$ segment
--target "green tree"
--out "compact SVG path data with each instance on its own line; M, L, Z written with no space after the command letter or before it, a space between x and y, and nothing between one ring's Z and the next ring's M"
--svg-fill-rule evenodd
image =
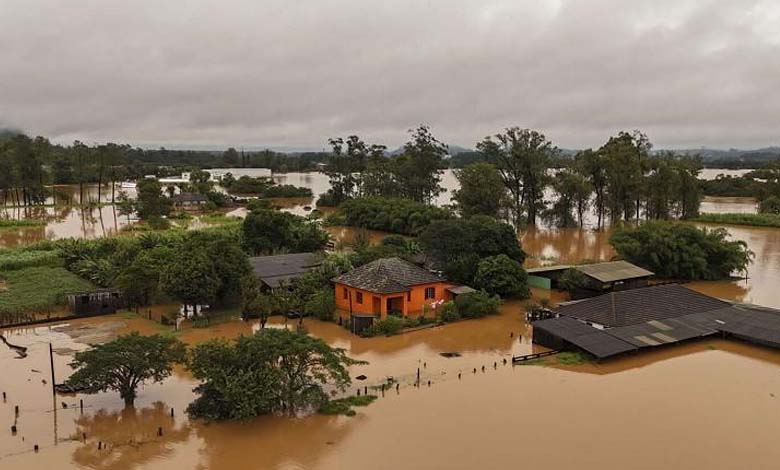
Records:
M160 280L163 291L173 298L183 302L186 316L188 306L192 306L195 313L197 304L210 304L215 300L221 282L215 270L211 259L203 251L192 251L180 248L175 254L171 261L162 272Z
M576 269L570 268L565 271L560 277L558 281L558 284L561 289L566 291L570 294L572 294L578 289L586 287L588 282L587 278L583 273Z
M590 149L576 153L574 167L576 171L585 177L592 189L594 196L593 201L593 205L597 218L597 229L603 228L606 210L606 199L607 181L605 160L600 153L596 152Z
M543 207L543 192L548 183L547 171L550 165L550 160L557 155L557 150L549 140L542 134L533 130L513 127L505 129L504 133L495 134L495 138L487 137L481 142L477 144L477 149L483 153L489 161L497 166L506 187L512 198L511 203L516 225L519 225L523 213L527 214L526 222L531 225L535 225L538 213Z
M139 218L143 220L149 220L158 219L169 214L171 205L171 201L163 195L161 185L157 179L145 178L138 182L137 188L136 211Z
M447 146L435 138L427 126L421 125L416 129L410 130L411 140L404 145L403 153L392 161L391 166L395 181L398 185L401 196L420 203L430 204L434 198L440 194L443 189L440 185L442 169L445 167L444 158L448 153Z
M592 192L592 186L582 174L570 169L563 169L556 174L551 183L556 195L556 200L550 209L546 212L545 216L555 224L560 227L583 226L585 211L587 210Z
M754 255L741 240L731 241L725 229L700 229L690 224L658 221L645 223L637 227L624 227L616 231L610 238L610 242L619 255L629 261L652 271L659 277L692 280L712 280L727 279L735 273L745 273Z
M606 204L612 221L616 222L624 218L628 220L634 217L639 218L641 209L641 201L644 195L645 186L643 175L648 161L651 144L645 135L638 131L631 132L621 132L616 136L611 137L598 151L604 160L607 181Z
M759 202L759 207L758 212L764 214L773 214L780 215L780 198L776 196L769 196Z
M378 161L384 158L385 145L367 144L354 134L345 139L341 138L332 138L328 141L332 149L325 172L329 179L331 188L330 193L335 205L340 205L343 201L361 194L362 174L366 167L368 161Z
M74 359L69 365L76 370L67 380L65 384L81 389L86 393L113 391L119 392L126 406L133 406L137 393L137 386L147 382L160 382L171 375L173 364L185 362L186 349L183 343L174 337L158 335L142 336L134 332L127 335L121 335L111 342L94 346L88 350L75 353Z
M456 170L455 174L459 182L460 189L453 191L453 198L460 213L464 217L469 217L473 215L485 215L498 218L502 209L505 205L506 199L506 189L498 171L492 164L482 162L469 165L461 170Z
M504 254L499 255L486 258L479 262L474 280L475 287L482 289L491 294L506 296L526 298L530 296L527 279L527 274L520 263Z
M260 209L251 211L245 219L242 226L243 239L247 249L254 254L268 254L282 251L297 252L316 251L322 248L329 239L329 235L314 222L310 222L303 218L292 214L264 209Z
M130 306L148 306L161 295L160 281L161 273L165 270L168 263L172 262L173 252L169 247L161 246L145 250L136 256L121 270L114 283L116 287L122 290L125 298Z
M225 165L230 166L236 165L239 161L239 154L234 147L230 147L222 154Z
M514 228L507 224L485 216L475 216L468 219L452 219L432 222L418 237L420 246L438 268L444 271L449 280L466 284L472 283L476 274L477 266L481 259L503 254L521 264L526 259Z
M245 419L264 414L275 413L293 414L316 409L329 400L323 386L327 385L337 390L344 390L351 382L347 367L358 362L348 357L343 349L333 348L320 339L284 329L263 329L251 336L243 336L231 343L224 340L213 340L196 346L192 352L190 367L194 377L202 383L194 389L199 396L187 409L191 416L208 420Z

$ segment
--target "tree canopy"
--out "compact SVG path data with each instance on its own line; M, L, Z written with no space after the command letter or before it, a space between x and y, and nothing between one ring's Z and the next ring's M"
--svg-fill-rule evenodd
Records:
M713 229L699 228L686 223L657 221L644 223L638 227L625 227L618 230L610 237L610 242L620 256L633 263L655 272L657 276L664 278L695 280L711 280L726 279L735 274L746 273L753 256L746 243L740 240L729 240L728 232L722 228Z
M159 382L171 375L173 364L185 362L186 356L186 347L175 337L161 335L143 336L135 332L127 335L122 335L110 342L95 346L88 350L76 353L70 365L76 370L65 383L82 390L86 393L95 393L103 391L117 391L128 406L132 406L136 397L136 388L144 382Z
M320 339L287 329L263 329L251 336L242 336L233 342L217 339L193 347L190 366L193 376L203 382L194 389L199 396L187 409L191 416L209 420L246 419L263 414L278 413L290 415L317 409L329 399L323 387L327 385L341 391L352 382L347 367L358 362L348 357L343 349L333 348Z

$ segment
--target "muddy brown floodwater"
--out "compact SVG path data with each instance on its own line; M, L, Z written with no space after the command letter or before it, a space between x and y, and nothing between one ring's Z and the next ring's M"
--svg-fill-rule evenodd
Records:
M740 343L715 340L692 343L599 364L564 366L549 358L545 365L504 366L515 355L544 350L531 344L521 302L508 301L498 316L452 324L388 338L357 338L335 324L305 319L307 331L369 363L351 368L351 376L367 375L366 381L355 380L350 390L384 383L390 376L402 384L353 417L313 416L299 418L263 417L248 422L207 424L189 420L183 410L193 399L194 380L181 367L164 383L143 386L134 409L125 409L116 393L51 397L48 348L52 343L58 382L67 378L73 352L133 330L147 334L169 330L155 322L127 313L48 326L1 331L12 343L30 348L23 359L0 343L0 390L8 396L0 405L0 469L306 469L498 469L527 467L553 469L776 469L780 460L780 429L780 352ZM690 283L691 288L725 298L780 308L780 229L728 226L733 238L745 240L757 255L747 280ZM609 231L540 228L525 232L520 239L532 265L609 259L614 255L608 243ZM191 345L216 337L232 338L255 331L258 323L235 320L204 329L184 329L178 336ZM748 207L752 201L708 201L714 207ZM348 241L356 235L350 228L332 227L335 237ZM560 295L534 290L534 297L560 301ZM413 387L418 367L424 386ZM269 327L285 327L282 319L274 318ZM152 313L154 317L174 306L161 306ZM444 358L442 352L459 352L461 357ZM13 436L9 428L16 423L19 432Z

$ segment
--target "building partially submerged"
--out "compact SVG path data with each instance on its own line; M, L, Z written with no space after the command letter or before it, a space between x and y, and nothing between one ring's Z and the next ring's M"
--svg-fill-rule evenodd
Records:
M253 257L249 259L251 265L255 276L261 284L263 288L269 290L288 285L295 279L307 272L318 267L322 264L322 257L319 253L305 252L303 253L297 253L267 256Z
M718 336L743 340L775 348L780 348L780 311L753 305L735 304L699 293L676 284L670 284L623 291L613 292L596 297L562 304L554 311L559 317L533 322L533 342L554 349L576 349L586 352L600 360L631 352L638 351L700 338Z
M408 316L417 316L425 310L446 300L450 300L459 293L467 293L469 288L463 287L452 292L456 286L434 273L405 260L393 257L375 260L332 279L335 287L336 305L338 309L349 312L354 331L359 331L373 324L374 319L386 318L387 315Z
M566 271L572 269L580 273L585 278L585 284L574 293L573 298L586 298L606 292L618 291L647 286L649 279L655 273L623 260L578 265L560 265L532 268L527 269L529 277L529 286L546 289L558 288L560 279Z

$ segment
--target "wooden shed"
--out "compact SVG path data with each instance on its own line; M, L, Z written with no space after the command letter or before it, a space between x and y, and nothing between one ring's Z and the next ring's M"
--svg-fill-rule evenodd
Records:
M125 301L121 291L114 289L101 289L100 290L72 293L66 295L70 310L76 315L94 315L115 313L117 310L125 307Z

